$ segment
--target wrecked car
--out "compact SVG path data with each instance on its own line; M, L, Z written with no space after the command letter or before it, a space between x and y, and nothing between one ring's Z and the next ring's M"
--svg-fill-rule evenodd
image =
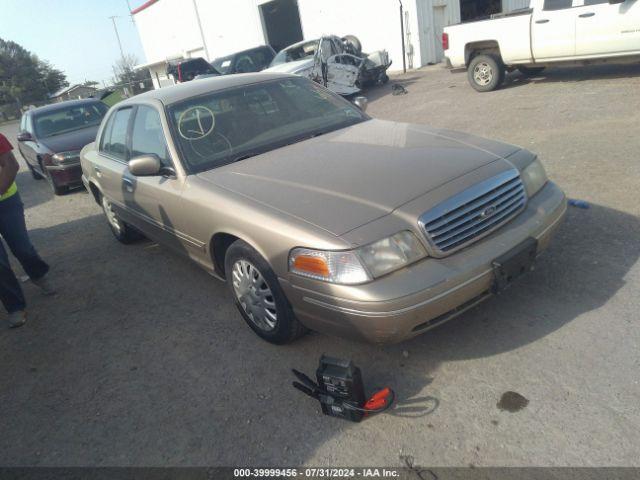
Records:
M391 64L387 50L382 50L367 54L362 52L361 42L355 37L350 35L341 38L333 35L322 37L316 40L299 42L286 48L277 54L267 71L272 72L291 73L308 77L336 93L345 96L357 93L363 88L377 84L385 84L388 80L387 71Z

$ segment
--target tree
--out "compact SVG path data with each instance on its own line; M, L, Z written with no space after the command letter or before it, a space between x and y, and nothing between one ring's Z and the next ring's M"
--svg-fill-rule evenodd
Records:
M6 41L0 38L0 103L17 103L23 105L32 102L39 102L47 99L49 94L69 85L63 72L52 67L48 62L40 60L37 56L28 51L18 44L11 41Z
M114 78L113 80L115 84L123 84L131 88L133 94L136 94L146 90L146 88L140 88L140 83L148 84L150 80L150 75L147 69L134 69L135 65L139 64L136 55L126 54L123 58L119 59L112 67L114 74Z

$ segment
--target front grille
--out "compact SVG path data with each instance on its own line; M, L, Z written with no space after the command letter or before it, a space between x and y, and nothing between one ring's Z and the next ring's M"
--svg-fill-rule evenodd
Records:
M527 199L524 186L517 170L511 170L476 185L449 199L430 210L420 217L420 222L435 256L444 256L462 248L490 233L514 217L524 208Z

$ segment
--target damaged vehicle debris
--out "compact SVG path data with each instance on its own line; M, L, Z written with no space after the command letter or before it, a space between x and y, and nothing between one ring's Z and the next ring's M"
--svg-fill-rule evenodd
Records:
M385 84L389 79L386 73L391 64L387 50L380 50L369 54L363 53L360 41L356 37L349 35L341 38L333 36L324 36L317 40L300 42L290 46L278 53L267 71L274 72L291 73L308 77L336 93L344 96L353 95L368 86L379 84Z

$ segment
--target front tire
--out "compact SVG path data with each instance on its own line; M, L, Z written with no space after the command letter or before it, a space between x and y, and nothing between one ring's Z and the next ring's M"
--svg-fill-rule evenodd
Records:
M225 258L225 272L229 289L234 299L237 308L245 321L256 334L268 342L276 344L287 344L302 336L307 330L297 319L279 283L275 274L265 259L249 245L241 240L236 240L227 250Z
M27 162L27 165L34 180L41 180L43 179L42 175L38 172L37 171L32 165Z
M141 238L141 235L129 225L121 220L115 212L111 203L105 196L100 195L100 202L102 207L111 231L118 241L124 244L129 244Z
M506 74L505 66L500 58L494 55L488 54L482 54L473 58L470 63L468 69L468 78L469 82L474 89L479 92L485 92L492 91L501 86L504 81Z
M51 188L54 195L59 196L64 194L68 192L68 186L60 186L56 184L54 179L41 161L40 160L40 165L45 178Z

